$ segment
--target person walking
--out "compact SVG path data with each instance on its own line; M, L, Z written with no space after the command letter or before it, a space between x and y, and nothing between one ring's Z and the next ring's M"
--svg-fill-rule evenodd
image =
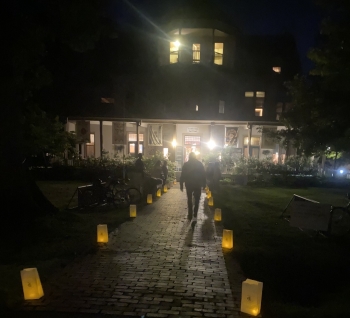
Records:
M199 206L199 202L201 194L201 188L206 188L206 178L205 171L203 165L200 161L196 159L196 156L194 152L189 153L189 160L183 164L180 180L180 190L183 191L183 185L185 182L186 191L187 195L188 213L187 217L191 220L193 216L193 221L196 223ZM194 207L193 209L192 195L194 198Z

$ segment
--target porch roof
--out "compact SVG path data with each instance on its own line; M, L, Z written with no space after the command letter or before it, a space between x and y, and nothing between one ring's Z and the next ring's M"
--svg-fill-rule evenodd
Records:
M102 117L89 117L73 116L71 117L67 117L67 121L87 120L90 121L107 121L130 122L134 122L151 123L149 124L155 123L178 124L185 124L208 125L212 124L231 125L237 125L270 126L284 126L277 121L243 121L221 120L195 120L173 119L158 119L156 118L152 119L146 118L148 119L138 118L124 118Z

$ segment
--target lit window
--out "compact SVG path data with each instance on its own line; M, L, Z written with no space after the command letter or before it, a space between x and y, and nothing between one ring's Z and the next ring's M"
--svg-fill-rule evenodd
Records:
M168 148L163 148L163 155L166 159L168 157L169 151L168 153Z
M255 111L255 116L260 117L264 116L263 115L263 109L261 108L256 108Z
M254 92L245 92L245 97L254 97Z
M224 113L225 101L220 100L219 103L219 113L223 114Z
M94 140L95 134L93 133L91 134L90 135L90 142L86 143L86 145L94 145Z
M196 106L196 111L200 110L199 109L199 106L197 104Z
M193 49L193 63L200 63L200 44L193 44L192 51Z
M274 72L279 73L281 73L281 67L274 67L272 68Z
M260 137L251 137L251 146L259 146L260 144ZM244 145L248 145L248 137L244 137Z
M128 136L128 141L137 141L137 134L135 133L129 133ZM145 141L143 139L143 134L139 134L139 141L141 142Z
M264 104L265 94L266 93L262 91L258 91L256 92L255 107L258 108L263 108ZM262 112L261 110L261 115L259 116L262 116Z
M177 63L179 60L179 49L180 43L177 41L173 42L170 42L170 64Z
M223 65L223 57L224 43L215 43L214 46L214 64L219 65Z

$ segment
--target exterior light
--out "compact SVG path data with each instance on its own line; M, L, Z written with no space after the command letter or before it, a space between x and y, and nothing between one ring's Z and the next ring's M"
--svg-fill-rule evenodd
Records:
M208 190L207 193L207 198L208 200L211 196L211 191Z
M341 170L339 171L341 175L342 174L344 173L344 170Z
M196 156L200 154L200 152L199 151L195 151Z
M20 271L20 272L23 290L25 300L29 300L40 299L44 294L37 268L27 268Z
M108 241L108 229L106 224L101 224L97 225L97 242L102 243L107 243Z
M164 185L163 190L164 193L167 193L168 190L167 185Z
M221 213L221 209L217 208L215 210L214 217L214 221L221 221L222 219Z
M212 196L211 196L208 201L208 205L210 206L214 206L214 201Z
M176 139L173 139L172 144L173 147L175 148L177 145Z
M179 47L181 44L177 39L174 43L177 48L179 48Z
M249 314L253 316L257 316L260 312L262 295L263 283L261 282L249 279L246 279L242 284L241 310L241 312L243 312Z
M158 197L161 197L161 189L158 189L156 193L157 198Z
M232 230L228 230L224 229L223 232L222 243L222 247L228 249L233 249L233 232Z
M216 145L214 141L212 140L211 139L208 143L208 147L210 150L214 149Z
M136 217L137 213L137 206L135 205L130 205L130 217Z
M152 194L148 194L147 197L147 204L152 204L152 198L153 200Z

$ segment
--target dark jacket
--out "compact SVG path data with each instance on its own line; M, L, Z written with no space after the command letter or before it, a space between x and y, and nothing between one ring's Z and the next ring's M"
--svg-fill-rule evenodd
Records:
M184 164L182 170L180 178L180 186L182 187L184 182L186 186L187 187L205 187L206 185L206 176L204 168L202 163L196 159L190 159L189 161Z

